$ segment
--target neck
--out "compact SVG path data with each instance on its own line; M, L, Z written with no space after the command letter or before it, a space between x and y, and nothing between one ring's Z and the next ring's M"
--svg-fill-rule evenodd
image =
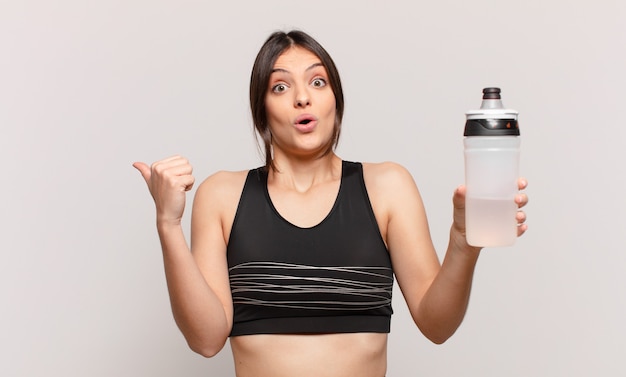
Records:
M341 159L335 154L331 152L327 155L320 158L312 159L281 158L281 155L275 156L274 162L278 171L270 170L268 177L268 184L281 186L286 189L292 189L301 192L306 192L317 184L323 183L341 178Z

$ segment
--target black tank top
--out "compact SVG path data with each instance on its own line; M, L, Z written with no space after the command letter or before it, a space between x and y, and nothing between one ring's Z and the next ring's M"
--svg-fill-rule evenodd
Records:
M312 333L389 332L390 326L393 274L389 254L381 236L365 187L361 163L343 161L340 189L332 210L323 221L311 228L300 228L285 220L272 205L267 189L267 173L261 168L249 171L234 220L227 250L230 284L234 307L234 320L231 336L280 333Z

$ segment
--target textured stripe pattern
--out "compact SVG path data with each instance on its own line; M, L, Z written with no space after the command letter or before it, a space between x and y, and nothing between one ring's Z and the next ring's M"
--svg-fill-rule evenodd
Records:
M313 266L297 264L270 262L248 262L231 267L229 271L232 294L234 304L305 310L355 311L372 310L387 307L391 304L393 277L391 269L386 267L351 267Z

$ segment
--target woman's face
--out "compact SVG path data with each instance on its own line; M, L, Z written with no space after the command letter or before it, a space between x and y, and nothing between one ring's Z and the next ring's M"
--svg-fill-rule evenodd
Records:
M274 154L283 153L298 155L318 155L327 150L328 146L332 141L335 118L335 97L330 85L327 72L317 55L301 47L291 47L278 57L269 80L265 103L269 127L272 133L272 143L274 150Z

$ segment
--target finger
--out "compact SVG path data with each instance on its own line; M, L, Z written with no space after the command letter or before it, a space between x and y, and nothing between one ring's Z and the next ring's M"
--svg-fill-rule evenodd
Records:
M522 193L517 195L516 194L515 201L519 207L517 208L521 208L525 206L528 202L528 197L526 194Z
M466 188L463 184L455 190L453 198L453 205L455 209L463 209L465 206L465 202Z
M195 178L191 175L185 175L180 177L181 179L181 183L184 189L184 191L190 191L192 188L195 182Z
M523 211L518 211L516 215L516 219L519 226L525 222L527 218L526 213Z
M526 224L520 224L517 228L517 233L518 237L522 235L527 231L528 227Z
M139 171L146 182L149 182L151 175L151 168L146 164L142 162L134 162L132 166L136 168Z
M518 189L521 190L525 189L528 185L528 183L526 179L522 177L521 176L518 180Z
M167 172L174 175L192 174L192 167L189 163L187 159L180 157L176 158L170 158L156 162L152 166L153 170L160 174Z
M160 176L167 177L174 177L187 175L191 175L193 171L192 167L189 165L180 165L168 166L160 165L158 166L153 166L153 170Z
M155 165L161 165L169 167L175 166L179 166L189 164L189 161L185 158L181 156L173 156L159 161L154 164Z
M182 159L184 159L185 158L179 155L174 155L169 157L168 157L161 160L156 163L165 163Z

